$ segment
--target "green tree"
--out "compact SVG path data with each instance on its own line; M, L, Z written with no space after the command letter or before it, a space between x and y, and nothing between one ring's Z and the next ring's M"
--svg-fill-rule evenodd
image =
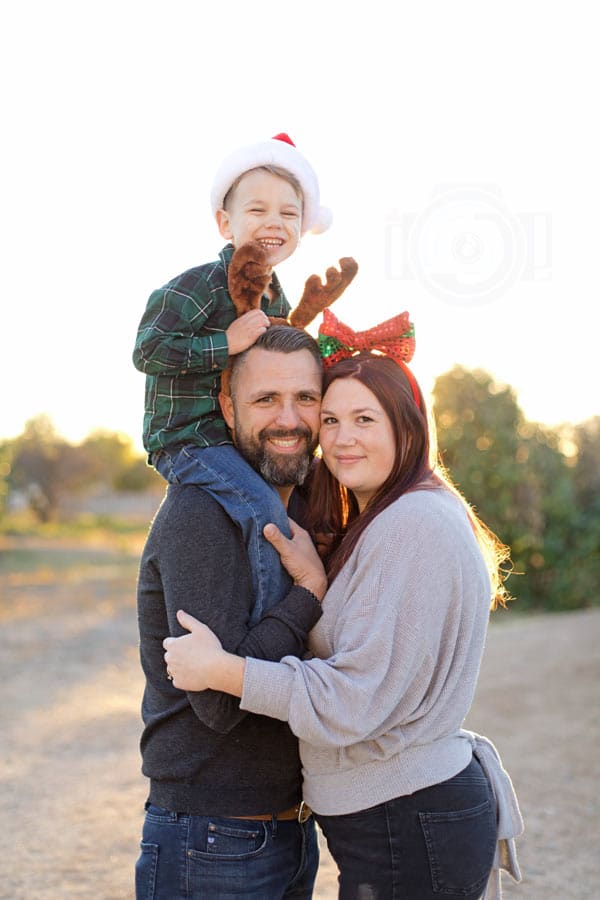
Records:
M487 372L469 371L457 366L437 379L434 389L434 408L441 456L454 481L481 517L511 549L514 572L507 585L521 607L573 608L594 602L589 590L590 564L585 561L587 546L583 534L581 495L589 496L587 486L594 466L588 458L595 459L600 448L588 431L580 437L586 447L586 470L580 473L579 487L568 459L561 450L561 432L526 421L510 387L497 383Z
M572 578L566 587L572 604L587 605L599 602L600 586L600 416L596 416L571 428L563 430L563 436L569 432L569 448L574 454L569 457L574 491L574 501L577 512L577 517L569 535L573 549L570 556Z
M522 487L521 467L524 457L519 452L520 442L519 432L525 423L511 387L496 384L489 374L480 370L470 371L456 365L452 370L436 379L434 390L434 409L440 454L455 483L486 522L506 541L513 537L514 525L521 520L521 508L526 505Z
M14 453L10 478L11 488L23 490L30 507L40 521L47 522L55 516L60 498L72 480L74 459L70 445L56 433L53 423L47 415L41 414L31 419L26 423L23 434L14 440Z
M13 451L13 442L8 440L0 442L0 522L6 511L9 492L9 481L12 467Z
M579 504L583 512L598 522L598 513L600 509L600 416L596 416L573 427L570 435L575 447L574 481Z
M538 425L528 425L528 434L523 444L523 451L527 456L524 472L537 518L537 529L529 537L530 546L524 562L527 575L524 600L532 606L548 609L570 609L588 605L591 598L581 591L582 584L578 574L578 562L581 548L580 517L573 477L565 456L560 449L560 434L555 430Z
M87 493L100 486L117 491L135 491L162 490L164 486L159 476L147 465L144 457L137 453L130 438L120 433L101 430L93 432L79 445L72 445L58 435L51 419L42 413L26 423L23 434L7 444L5 452L0 447L0 511L2 507L2 491L4 482L11 489L23 492L31 509L40 521L45 522L55 517L64 498L69 495Z
M147 465L146 459L137 452L130 437L119 432L112 432L101 429L91 433L81 445L80 450L86 457L91 478L97 483L105 484L118 491L132 491L141 492L165 487L163 482L153 469Z

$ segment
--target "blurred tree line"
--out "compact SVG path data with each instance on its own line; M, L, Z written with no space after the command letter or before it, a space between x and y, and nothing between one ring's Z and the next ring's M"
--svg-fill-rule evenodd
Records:
M600 589L600 415L578 425L549 428L526 420L516 401L513 389L497 383L488 373L479 370L469 371L457 366L437 379L434 389L434 408L440 454L455 483L483 520L511 549L513 571L506 584L521 609L574 609L598 604Z
M519 609L572 609L598 604L600 581L600 416L580 424L551 428L527 421L517 403L513 389L497 383L486 371L469 371L457 366L437 379L434 389L434 410L441 458L457 486L489 527L512 549L513 572L506 583ZM49 417L41 415L30 420L19 437L0 443L0 519L11 495L19 494L42 523L56 517L65 498L75 495L83 497L99 487L116 492L164 492L164 484L135 449L130 439L121 434L98 430L76 447L58 436Z
M11 500L19 500L27 505L39 522L46 523L58 517L65 499L77 496L84 496L99 490L118 493L131 492L138 493L155 490L164 490L164 483L135 448L130 438L120 433L99 430L92 433L79 445L70 444L57 433L50 418L42 413L28 421L22 434L13 439L0 442L0 518L7 512Z

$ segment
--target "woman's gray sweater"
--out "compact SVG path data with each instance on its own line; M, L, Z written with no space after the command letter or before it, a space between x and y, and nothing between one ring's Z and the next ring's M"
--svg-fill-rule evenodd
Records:
M309 646L315 658L303 661L287 657L280 664L248 659L241 708L285 720L300 739L305 801L317 812L327 815L354 812L444 781L468 766L472 752L471 742L460 728L472 702L484 646L490 606L490 581L482 555L464 508L454 495L442 488L407 493L380 514L363 533L353 554L331 586L324 601L322 617L311 632Z

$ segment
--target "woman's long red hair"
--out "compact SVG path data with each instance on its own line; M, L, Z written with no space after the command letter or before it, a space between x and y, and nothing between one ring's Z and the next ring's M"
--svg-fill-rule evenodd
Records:
M322 462L318 465L311 484L309 511L310 528L314 533L329 536L329 545L325 559L330 583L334 580L352 553L361 534L377 515L406 492L425 489L448 489L457 496L464 505L487 565L492 585L492 607L505 603L508 596L503 583L506 575L501 566L509 560L509 550L478 517L452 482L437 457L434 426L428 419L424 400L418 384L419 406L415 402L412 388L402 369L391 359L371 354L361 354L339 362L324 372L323 395L335 380L350 378L358 380L376 396L388 417L394 434L396 449L394 464L388 477L361 513L352 493L338 482Z

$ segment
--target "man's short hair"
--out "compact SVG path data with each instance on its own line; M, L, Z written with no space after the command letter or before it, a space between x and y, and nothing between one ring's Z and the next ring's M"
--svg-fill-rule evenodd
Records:
M246 350L233 356L231 363L230 388L231 395L234 396L237 381L244 366L247 355L255 348L281 353L292 353L307 349L314 358L318 368L322 370L322 360L316 340L304 330L284 325L272 325Z

